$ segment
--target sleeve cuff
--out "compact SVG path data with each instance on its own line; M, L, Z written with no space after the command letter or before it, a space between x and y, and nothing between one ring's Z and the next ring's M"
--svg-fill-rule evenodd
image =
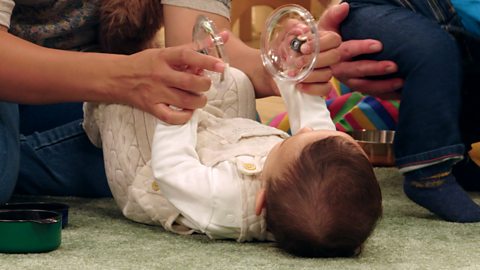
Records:
M201 1L183 0L162 0L162 4L182 7L199 10L203 11L217 14L226 18L230 20L230 1L208 0Z
M10 22L13 9L16 3L11 0L0 0L0 25L4 26L8 28L10 27Z

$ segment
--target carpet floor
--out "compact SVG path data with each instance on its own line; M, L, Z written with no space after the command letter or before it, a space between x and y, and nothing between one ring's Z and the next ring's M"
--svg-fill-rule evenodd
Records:
M326 259L312 259L296 258L282 252L272 243L238 243L234 241L213 241L203 235L183 236L171 234L158 227L139 224L128 220L122 216L112 199L92 199L65 197L51 197L35 198L45 201L63 202L70 205L69 224L62 232L62 245L56 250L48 253L32 254L0 254L0 269L61 269L65 270L80 269L480 269L480 224L459 224L442 221L408 200L403 194L401 186L402 179L397 170L390 168L377 168L376 173L381 184L383 199L384 215L373 235L366 244L363 252L358 258ZM472 194L478 203L480 200L480 194Z

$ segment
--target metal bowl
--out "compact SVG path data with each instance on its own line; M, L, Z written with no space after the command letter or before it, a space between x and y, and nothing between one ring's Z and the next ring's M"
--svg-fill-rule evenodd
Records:
M51 251L57 249L61 243L61 214L57 212L40 210L0 210L0 252L7 253L34 253Z
M0 206L0 211L3 210L41 210L59 212L62 216L62 228L65 228L68 224L68 216L69 206L63 203L49 202L11 202Z
M366 153L372 164L375 166L387 167L395 165L394 152L393 147L393 143L395 131L391 130L355 130L348 133L356 140Z

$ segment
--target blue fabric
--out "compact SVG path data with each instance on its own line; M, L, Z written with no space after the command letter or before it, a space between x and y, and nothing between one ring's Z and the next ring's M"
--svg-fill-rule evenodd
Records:
M397 165L404 174L404 192L413 201L445 220L457 222L480 222L480 208L459 185L456 179L458 174L463 186L478 187L479 167L469 165L469 175L463 174L466 164L474 165L464 161L457 163L465 153L465 148L470 149L471 143L480 141L480 115L478 111L480 107L480 40L471 35L464 27L448 0L433 0L415 1L403 0L350 0L350 14L341 27L341 33L344 40L372 38L383 42L384 50L380 53L360 57L364 59L385 60L392 60L400 66L398 73L390 76L401 76L405 79L399 111L399 119L395 136L394 147Z
M24 135L29 135L36 131L39 132L55 128L65 123L83 118L83 111L82 109L83 103L78 102L76 103L66 103L43 105L19 105L20 121L20 133Z
M18 105L4 102L0 102L0 204L8 201L14 189L19 169L19 136L18 113Z
M462 60L460 50L454 38L441 28L435 20L435 15L427 3L415 2L415 13L393 1L385 0L383 5L380 0L364 1L351 0L350 5L350 14L341 26L341 34L345 40L371 38L379 40L383 43L384 49L381 53L364 57L369 59L382 60L386 59L395 61L399 67L399 73L392 76L400 76L405 78L405 84L402 90L402 97L399 113L399 120L394 144L397 166L406 170L410 167L434 163L441 158L461 159L464 152L459 124L460 106L461 99L460 90L462 83ZM454 18L451 22L455 23Z
M457 13L460 17L463 24L466 29L475 35L480 38L480 0L450 0L455 9Z
M407 178L404 184L404 192L411 200L424 207L437 215L443 219L448 221L464 223L469 222L476 222L480 221L480 208L456 182L456 181L452 174L447 175L449 176L438 178L422 180Z
M105 174L102 151L91 144L82 127L82 119L75 117L82 112L78 106L77 111L65 114L62 106L48 106L47 110L39 106L31 107L28 115L19 116L18 104L0 103L0 204L8 201L13 192L19 194L94 197L103 197L111 195ZM34 122L27 118L34 115L38 118L39 123L35 125L36 129L42 131L26 135L20 135L19 120L23 119L30 123ZM46 111L50 116L57 116L54 128L48 120L46 126L40 125Z
M104 166L102 150L91 144L82 127L82 119L78 119L52 129L41 132L36 132L28 136L20 135L20 145L21 153L19 174L15 192L21 194L66 196L99 197L111 196L107 182Z

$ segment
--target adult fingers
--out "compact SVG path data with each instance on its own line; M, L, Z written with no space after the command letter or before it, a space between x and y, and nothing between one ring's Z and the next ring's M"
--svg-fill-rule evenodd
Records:
M163 121L170 124L183 124L187 122L192 116L193 112L192 110L185 110L187 109L179 110L175 109L167 105L162 103L159 103L154 106L153 106L149 112L154 116Z
M297 85L297 90L303 92L307 94L318 96L327 96L329 93L333 88L332 84L330 82L320 83L310 83L302 82Z
M339 34L331 31L321 31L320 34L320 50L321 52L337 48L342 45L342 40Z
M318 25L319 29L320 29L337 32L341 23L348 15L349 10L349 6L348 3L342 3L340 4L331 6L331 7L326 10L320 18L318 22Z
M360 55L369 54L380 52L383 48L382 43L376 40L370 39L366 39L362 40L351 40L342 42L338 49L341 51L342 61L347 61L352 59L352 58Z
M230 37L230 31L221 31L219 34L219 35L222 39L222 40L224 43L228 42L228 41Z
M174 47L168 48L163 51L165 59L169 64L173 66L184 67L192 67L198 69L204 69L216 72L224 72L225 65L222 60L219 59L212 56L201 54L189 48L189 46L182 46L180 47Z
M184 109L191 110L202 108L206 105L207 101L206 95L193 93L179 89L173 88L169 88L164 97L161 101L161 103L166 103L175 107Z
M188 72L185 70L172 70L157 74L159 75L160 80L164 81L166 85L172 88L181 89L181 90L190 92L190 93L199 95L203 92L208 91L211 85L211 79L205 75L192 73Z
M386 60L385 61L365 60L357 60L359 61L345 62L341 62L332 66L333 76L341 80L351 78L361 78L365 77L374 76L386 75L391 74L397 71L397 66L394 62Z
M391 96L398 96L395 90L400 89L403 85L403 80L400 78L396 78L380 80L376 80L362 79L357 78L353 79L349 79L342 82L352 90L360 92L364 94L375 96L384 96L382 97Z
M321 38L321 42L323 50L318 54L315 64L316 69L330 68L330 66L334 65L340 62L341 57L341 53L338 47L341 43L341 39L339 35L333 32L325 32Z
M320 51L321 52L322 52L333 49L339 47L342 43L341 37L337 33L330 31L320 31L319 37ZM307 55L313 53L314 49L313 41L309 40L301 46L301 50L302 54Z
M330 68L320 68L318 69L314 69L309 75L303 82L308 83L327 83L332 77L332 72Z

